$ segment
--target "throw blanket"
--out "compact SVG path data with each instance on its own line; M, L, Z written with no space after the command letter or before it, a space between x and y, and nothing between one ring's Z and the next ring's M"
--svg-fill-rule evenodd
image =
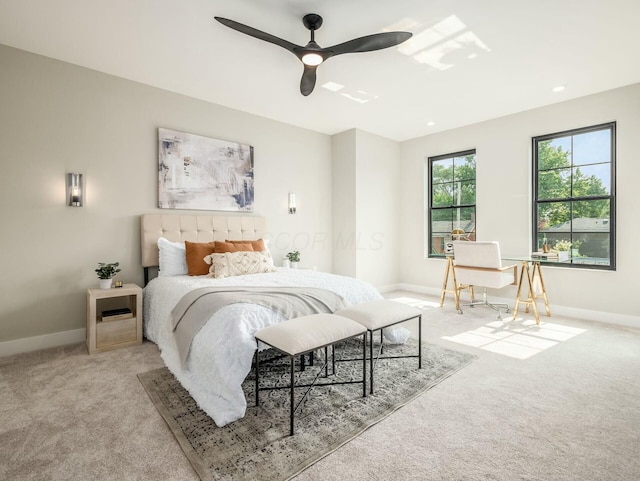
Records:
M339 295L326 289L307 287L275 287L263 288L241 287L204 287L192 291L183 296L171 312L171 324L174 334L182 366L185 367L192 340L208 319L217 311L227 305L235 303L252 303L264 306L282 314L286 319L317 313L332 313L347 306L346 301Z

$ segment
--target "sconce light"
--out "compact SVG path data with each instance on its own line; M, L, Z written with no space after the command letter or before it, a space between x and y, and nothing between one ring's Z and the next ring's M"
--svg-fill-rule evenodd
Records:
M83 206L84 202L83 174L77 173L68 173L66 181L67 203L68 206L79 207Z
M288 195L288 199L289 213L291 214L295 214L296 212L296 201L295 194L293 193L289 193Z

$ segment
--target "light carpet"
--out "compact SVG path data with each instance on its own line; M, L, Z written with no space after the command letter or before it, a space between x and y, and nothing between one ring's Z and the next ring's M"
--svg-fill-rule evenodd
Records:
M261 406L256 408L254 404L254 380L252 372L243 385L249 406L245 417L220 429L200 408L165 367L138 375L154 404L167 423L194 468L203 481L288 480L338 448L413 399L471 362L474 356L431 344L423 344L423 369L417 370L417 358L379 360L375 376L376 390L373 396L362 397L362 386L358 384L313 388L296 414L296 434L289 437L289 389L284 389L261 392ZM261 386L273 385L288 386L288 358L267 363L263 367L267 372L261 375ZM343 380L362 378L362 361L339 361L336 376ZM386 347L384 355L392 356L417 353L417 341L410 341L407 345ZM353 343L336 350L337 357L345 359L362 353L361 347ZM317 365L297 374L299 381L303 383L314 377L318 369ZM296 389L296 401L302 397L302 389Z

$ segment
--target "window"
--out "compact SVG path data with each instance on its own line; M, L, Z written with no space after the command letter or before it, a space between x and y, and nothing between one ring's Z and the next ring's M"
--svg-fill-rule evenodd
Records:
M428 218L429 233L427 251L430 257L445 256L445 245L447 241L460 239L475 240L476 230L476 154L475 150L461 152L428 158L429 199Z
M606 124L537 137L533 138L533 190L534 194L533 211L533 246L535 251L546 243L556 250L569 250L569 261L562 265L615 270L615 122Z

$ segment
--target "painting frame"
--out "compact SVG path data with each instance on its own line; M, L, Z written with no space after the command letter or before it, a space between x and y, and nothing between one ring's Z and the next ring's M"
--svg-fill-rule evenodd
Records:
M245 212L254 212L254 146L158 127L158 208L165 209L203 210Z

